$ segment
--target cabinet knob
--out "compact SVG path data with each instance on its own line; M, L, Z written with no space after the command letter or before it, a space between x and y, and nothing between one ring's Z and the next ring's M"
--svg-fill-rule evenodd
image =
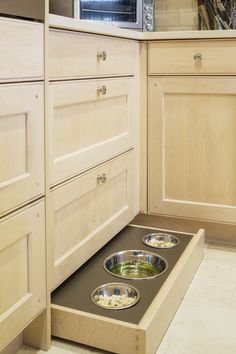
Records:
M107 178L106 174L104 173L102 174L97 176L97 182L101 184L104 184L106 182Z
M106 95L107 91L107 90L106 86L102 85L102 86L97 88L97 94L100 95L101 94L102 95Z
M202 54L201 53L197 53L193 55L195 56L193 57L196 63L197 62L198 62L202 60Z
M98 52L97 55L97 60L99 61L102 60L100 61L105 61L107 57L106 52L107 51L100 51L102 52Z

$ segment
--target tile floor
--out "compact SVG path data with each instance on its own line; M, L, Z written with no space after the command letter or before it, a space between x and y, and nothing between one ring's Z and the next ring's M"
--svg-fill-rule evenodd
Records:
M205 248L205 257L188 290L179 308L156 353L157 354L236 354L236 249L210 244ZM60 340L54 339L48 354L109 354L106 352ZM27 347L23 347L16 354L43 354L45 352Z

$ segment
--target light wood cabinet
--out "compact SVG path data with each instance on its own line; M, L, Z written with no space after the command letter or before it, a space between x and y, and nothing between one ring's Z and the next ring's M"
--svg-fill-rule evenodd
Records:
M44 62L43 39L43 24L34 22L5 18L0 16L0 41L1 45L0 66L0 83L5 81L9 82L10 81L36 80L43 79L44 72L44 68L43 64Z
M49 102L50 108L49 116L50 176L50 185L54 185L125 151L134 146L134 139L136 128L136 117L135 113L136 107L135 82L134 78L121 78L117 79L68 81L52 83L50 85L50 98Z
M51 288L55 288L92 256L133 218L139 210L138 177L138 154L137 149L139 117L139 105L137 98L139 93L138 64L139 44L134 41L69 31L51 29L49 35L49 117L47 125L48 133L48 158L50 190L48 204L49 216L48 221L52 255L52 275Z
M235 222L236 202L236 141L235 137L236 127L236 80L232 77L155 77L149 78L149 212L154 213L227 222Z
M112 38L103 36L99 36L69 31L51 29L49 35L49 76L51 79L83 77L113 76L134 75L135 73L135 67L134 63L136 58L138 59L138 43L135 41L124 39Z
M44 27L42 23L0 17L0 39L1 45L0 68L0 282L1 286L0 297L0 351L30 324L46 307L46 268L45 245L44 174L44 42Z
M14 213L2 219L0 223L0 282L1 286L0 297L0 350L12 339L41 311L45 308L46 304L45 273L45 245L44 222L44 201L38 203L19 212Z
M0 192L1 196L0 211L0 215L10 211L36 198L44 193L44 113L43 84L39 83L26 84L6 84L0 85L0 105L1 109L0 116Z
M137 182L135 182L134 167L134 153L131 149L131 151L107 162L54 189L50 193L49 209L50 211L49 219L51 226L51 233L53 245L53 275L52 288L54 288L87 260L117 233L125 225L131 221L136 211L135 196Z

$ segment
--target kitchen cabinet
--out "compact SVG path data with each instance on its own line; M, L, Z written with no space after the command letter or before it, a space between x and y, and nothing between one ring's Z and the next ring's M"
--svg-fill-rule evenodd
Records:
M45 308L46 304L45 260L44 219L44 200L27 207L20 211L15 212L1 219L0 224L0 282L1 286L0 299L0 350L27 326L30 321Z
M155 51L156 45L150 45L149 60L150 65L149 72L149 130L149 212L153 213L221 222L235 222L236 194L236 169L235 165L236 153L235 133L236 125L235 113L236 109L236 82L234 77L229 76L211 75L218 66L219 74L235 71L235 65L229 69L227 62L233 59L228 57L225 63L216 61L214 68L210 65L213 53L218 51L217 42L210 43L207 49L204 42L200 42L200 50L197 42L193 52L192 42L185 41L186 52L181 52L183 42L173 44L169 42L159 45L164 47L164 53L167 46L172 51L178 51L179 56L171 68L170 62L159 67L152 56L153 51ZM185 68L185 76L181 57L189 51L192 52L188 59L193 62L190 70L190 62ZM194 59L193 53L199 52L203 46L206 50L199 61ZM166 75L168 66L171 74L178 72L178 76ZM232 42L226 42L227 48L233 51ZM204 76L196 75L205 67ZM219 40L219 49L224 46Z
M0 40L2 49L0 59L0 194L0 280L1 287L0 298L0 351L33 321L46 307L46 269L45 246L45 205L44 196L45 192L44 175L44 60L43 40L44 30L42 23L5 18L0 17Z
M51 264L52 272L50 286L53 289L76 270L132 220L139 211L139 168L138 145L139 107L137 103L139 92L139 44L134 41L60 30L50 29L49 38L49 104L47 129L48 133L48 158L50 190L48 200L48 218L51 247Z

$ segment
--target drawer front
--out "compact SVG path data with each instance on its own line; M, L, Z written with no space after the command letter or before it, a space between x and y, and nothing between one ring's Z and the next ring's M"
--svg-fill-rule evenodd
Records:
M82 34L74 32L54 30L51 30L49 37L49 77L52 78L87 77L122 75L130 75L135 73L135 58L137 58L138 52L137 54L138 43L133 41L92 35Z
M36 79L43 78L43 52L43 24L0 18L0 40L2 51L1 49L0 62L0 82L14 80L32 78Z
M134 200L135 186L133 172L133 152L131 151L98 167L79 177L61 187L57 188L50 193L50 223L52 227L51 233L53 240L54 259L53 270L53 288L64 280L107 242L123 227L134 217Z
M43 194L44 188L44 179L43 175L44 165L44 131L43 90L43 84L27 84L11 85L0 85L0 166L0 192L1 196L0 211L0 215L11 210L36 197Z
M46 293L45 286L46 282L45 273L45 250L44 227L44 201L41 202L14 215L14 216L3 219L0 223L0 282L1 286L0 297L0 350L24 328L46 305Z
M196 40L194 41L173 41L149 43L149 75L158 74L235 74L236 70L236 64L235 60L236 54L236 50L235 41L231 40L215 40L207 41L209 40L201 41Z
M99 271L95 274L94 279L88 281L81 286L81 278L78 274L70 279L59 289L52 295L52 335L58 337L102 349L111 352L126 354L151 354L158 353L157 349L162 339L198 268L204 255L204 231L200 230L193 237L185 250L181 247L183 252L181 256L171 271L168 268L168 274L163 283L162 276L158 277L154 286L155 279L150 280L152 286L147 279L146 281L125 280L119 279L123 282L134 285L140 291L140 300L137 305L128 309L119 311L111 311L99 308L92 304L88 307L85 299L81 300L80 294L82 288L83 294L91 295L92 290L106 281L110 282L111 276L101 275ZM137 323L132 322L137 311L139 311L141 307L145 306L145 296L149 291L151 286L156 292L151 303L144 312L141 320ZM176 262L171 250L168 256L168 250L159 250L172 259L170 263ZM158 292L158 282L162 284L160 291ZM114 277L114 282L119 278ZM151 229L150 232L156 231ZM127 239L131 236L128 234ZM93 263L92 269L95 268Z
M50 85L50 136L49 140L50 148L50 184L53 185L63 180L112 157L124 151L133 146L133 138L135 126L135 102L134 89L135 81L131 78L123 79L97 80L56 83Z

